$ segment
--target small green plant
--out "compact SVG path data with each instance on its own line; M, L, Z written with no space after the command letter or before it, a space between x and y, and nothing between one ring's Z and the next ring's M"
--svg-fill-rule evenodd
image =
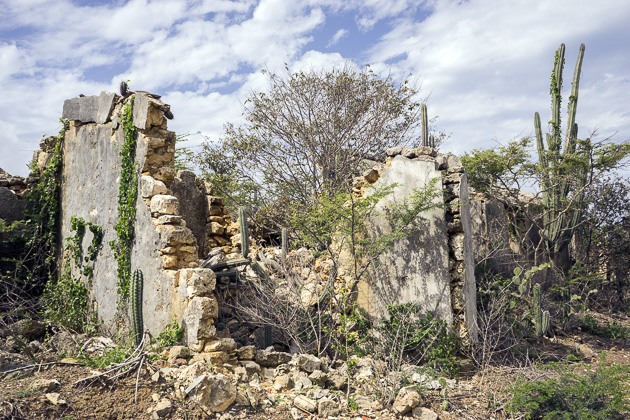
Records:
M559 375L558 379L551 379L532 381L520 379L507 391L513 393L513 397L506 406L506 412L513 414L521 413L526 419L561 420L586 420L623 419L623 413L627 413L630 409L630 404L627 399L629 389L628 382L630 378L630 366L620 365L610 366L603 363L583 375L568 370L566 366L561 364L552 365L552 368L557 370Z
M350 397L348 400L348 404L349 408L353 411L357 411L359 407L357 402L355 401L354 396L350 396Z
M377 329L383 338L383 345L387 347L388 354L386 358L391 369L397 370L405 360L423 363L449 376L455 375L458 370L457 355L461 347L461 341L457 334L451 330L446 322L437 318L430 312L423 316L419 305L411 303L396 305L387 305L388 319L383 319Z
M156 338L158 343L163 347L170 347L177 343L183 338L184 328L179 326L175 319L173 319L172 323L167 325L163 331Z
M113 364L118 364L125 361L133 351L135 346L133 341L127 340L121 344L105 349L102 354L96 355L89 355L83 354L78 358L87 366L99 369L105 368Z

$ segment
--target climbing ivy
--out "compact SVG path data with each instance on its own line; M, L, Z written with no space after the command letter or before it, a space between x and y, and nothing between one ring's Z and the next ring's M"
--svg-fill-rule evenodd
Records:
M93 275L93 266L83 264L95 261L103 236L102 228L80 217L72 216L70 231L74 234L66 239L64 264L56 283L48 282L43 294L44 308L44 314L47 319L58 322L68 328L79 331L95 333L98 323L98 314L89 307L89 293L86 283L81 278L73 275L72 266L90 282ZM83 257L82 243L86 232L86 227L92 232L93 237L86 256Z
M93 272L93 266L82 264L95 261L103 236L103 231L101 227L90 222L86 222L82 217L71 216L71 232L76 232L76 234L66 239L67 247L70 251L77 267L80 269L81 274L91 279ZM86 227L89 229L93 236L91 243L88 248L87 253L83 262L83 254L82 243L85 235Z
M138 191L138 182L135 159L137 134L133 121L133 108L134 96L131 96L124 108L121 120L124 133L124 141L120 154L122 159L120 185L118 201L118 223L113 227L117 233L117 239L110 242L118 267L117 273L118 277L117 290L119 297L119 307L123 306L128 297L131 277L131 249L134 237L134 225L136 217L136 203Z

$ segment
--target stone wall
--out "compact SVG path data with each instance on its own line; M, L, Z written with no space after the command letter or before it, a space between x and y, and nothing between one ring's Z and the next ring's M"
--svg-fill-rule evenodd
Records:
M464 339L477 341L476 310L476 292L470 209L466 177L459 159L453 155L438 155L434 149L424 147L416 148L398 147L387 150L387 161L366 170L362 176L354 179L354 193L359 196L371 193L365 187L369 185L380 187L396 184L392 193L380 201L377 207L382 210L406 199L418 188L428 187L433 181L436 187L443 190L448 205L441 207L442 197L435 197L436 209L421 214L419 224L403 238L396 241L391 248L382 254L371 278L358 284L358 303L372 318L386 316L386 304L419 303L426 313L430 311L453 326ZM368 234L374 238L391 232L392 226L383 216L372 219Z
M144 275L143 307L145 327L155 335L174 319L187 327L188 343L194 348L203 348L205 341L214 338L213 320L217 317L218 309L214 296L215 276L211 270L199 268L199 252L197 240L182 213L188 215L171 188L175 185L187 183L187 178L176 181L174 167L175 134L168 130L164 113L169 106L147 94L137 93L133 105L133 122L138 133L135 159L138 173L138 197L136 205L135 237L131 253L132 270L141 269ZM121 171L120 151L124 141L123 128L120 123L120 117L129 98L123 98L111 93L104 92L99 96L70 99L64 103L63 118L70 120L69 130L64 134L61 206L61 231L62 241L71 236L70 221L74 215L103 228L104 237L94 267L92 293L100 316L108 324L125 324L127 320L126 312L120 309L117 287L117 264L110 242L118 238L114 228L118 220L118 199ZM83 245L85 250L91 240L91 234L87 232Z
M200 268L201 262L210 256L221 259L239 257L239 227L212 188L189 171L174 172L175 134L168 130L165 114L170 107L149 94L137 93L133 108L133 121L138 133L136 156L139 192L136 207L135 238L132 249L132 270L142 269L145 280L143 302L146 328L156 334L174 319L186 326L188 345L200 351L217 338L214 323L219 309L214 294L216 279L212 270ZM422 224L382 255L371 279L358 284L358 304L375 317L386 315L385 305L415 302L453 325L460 335L472 341L477 340L473 243L467 180L459 159L452 155L438 155L433 149L397 147L387 150L387 160L368 169L354 181L354 193L358 196L369 193L368 185L386 186L396 183L393 193L378 204L383 210L394 201L406 200L416 188L436 182L449 203L421 215ZM92 291L99 313L106 323L126 324L128 315L120 309L117 290L117 265L110 242L116 239L115 226L118 220L118 195L121 173L120 152L124 139L120 116L128 99L105 91L98 96L77 98L65 101L63 117L70 120L70 127L65 136L61 207L62 240L71 236L70 221L74 215L104 228L104 239L95 262ZM368 233L376 237L392 230L385 219L374 218ZM44 146L35 161L46 162L48 153ZM87 247L92 235L87 233L83 245ZM434 204L443 204L439 196Z
M23 213L25 206L25 200L22 198L27 190L27 181L23 177L17 176L12 176L0 168L0 218L9 223L23 219Z

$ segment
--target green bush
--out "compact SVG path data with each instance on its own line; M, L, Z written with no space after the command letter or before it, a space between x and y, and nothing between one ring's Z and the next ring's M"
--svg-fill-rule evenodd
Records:
M446 322L437 318L430 312L423 316L419 315L422 311L419 305L411 303L396 305L387 305L388 318L381 321L381 325L377 328L383 338L382 345L386 347L388 362L391 368L395 370L400 367L400 363L411 362L416 362L425 364L447 375L452 376L458 372L457 354L461 348L461 341L457 334L451 330Z
M520 413L524 415L526 419L534 419L553 420L557 419L570 420L622 419L624 412L630 411L630 405L627 399L629 389L627 382L630 378L630 366L607 366L603 363L596 368L582 375L569 371L565 365L555 365L559 372L559 379L553 379L530 381L519 379L508 391L515 395L506 406L506 412L513 414Z

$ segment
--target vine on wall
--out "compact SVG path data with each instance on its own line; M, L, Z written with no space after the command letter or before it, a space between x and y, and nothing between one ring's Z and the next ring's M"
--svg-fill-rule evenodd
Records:
M125 107L121 116L121 121L124 133L124 142L120 154L122 159L120 185L118 203L118 223L113 227L117 233L117 239L110 242L118 267L117 271L118 277L117 290L119 298L119 307L124 306L124 302L128 299L131 277L131 249L134 237L134 225L136 217L136 203L138 191L138 180L135 160L137 132L133 122L133 108L134 96L131 96Z

